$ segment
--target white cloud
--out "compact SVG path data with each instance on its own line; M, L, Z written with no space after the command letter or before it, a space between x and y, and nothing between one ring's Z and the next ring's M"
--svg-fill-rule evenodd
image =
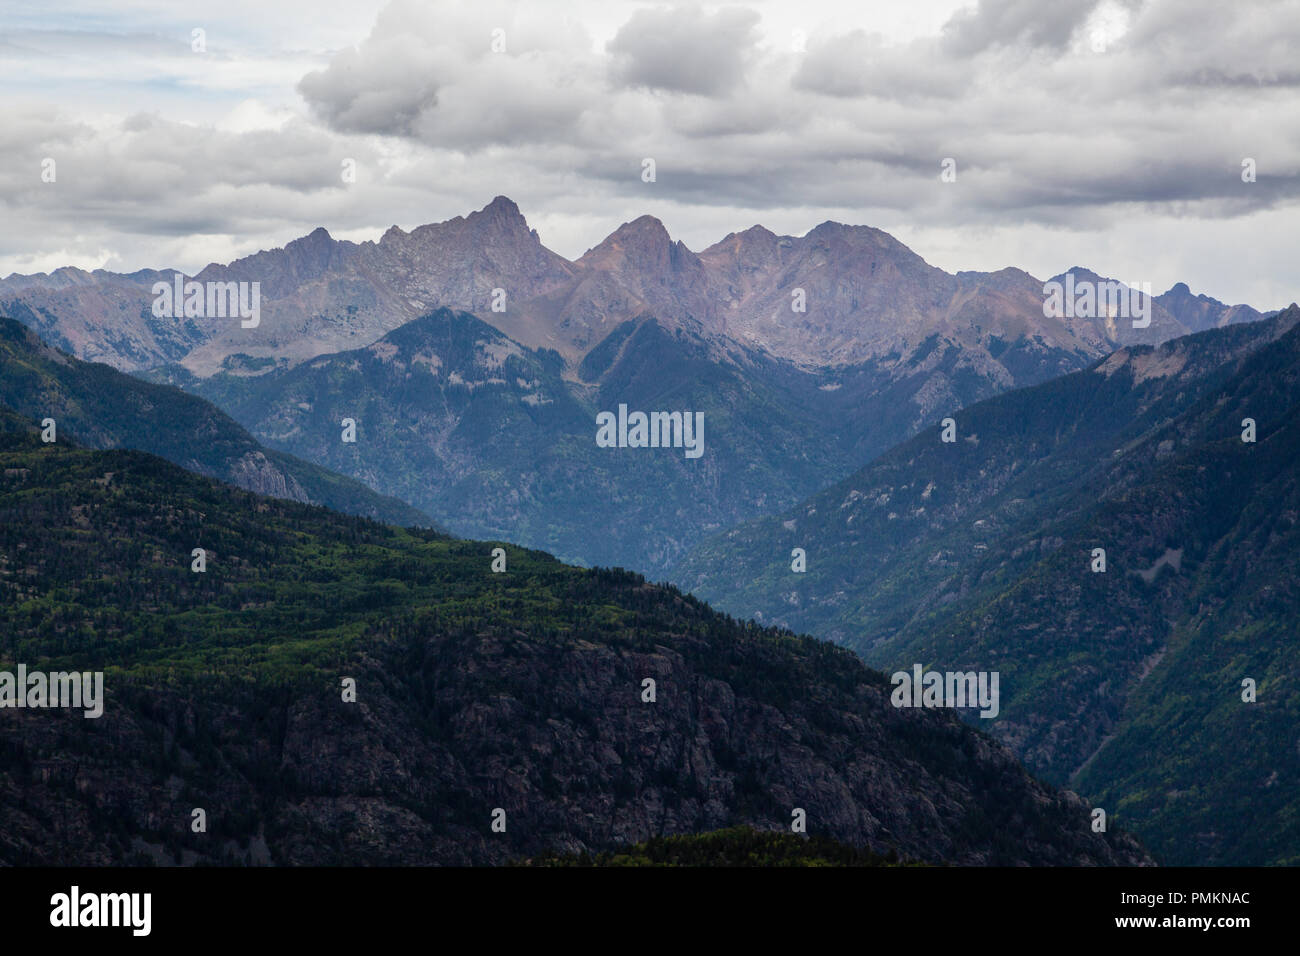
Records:
M748 9L732 7L710 12L694 6L638 10L618 32L606 48L611 55L610 73L617 83L659 90L710 95L728 93L741 84L756 52L758 13Z
M542 5L508 0L361 3L258 5L241 0L186 8L135 0L107 21L89 5L21 9L1 36L0 201L8 227L0 237L0 274L66 258L126 270L147 266L195 266L283 243L322 224L336 235L369 236L395 223L407 228L467 212L503 192L518 202L550 246L575 257L620 223L652 212L695 249L756 222L799 234L826 218L879 225L948 269L1017 264L1034 271L1080 264L1118 273L1165 272L1200 291L1270 307L1288 296L1300 234L1290 227L1300 189L1300 77L1293 52L1300 37L1300 1L1077 0L1049 7L1024 0L928 0L875 12L850 2L657 5L586 0ZM201 22L208 31L209 54L188 52L189 27ZM338 174L344 158L358 161L358 182L345 185ZM44 156L58 159L58 183L39 180ZM1258 183L1241 182L1242 158L1258 161ZM956 158L958 182L941 183L939 163ZM657 161L657 182L640 180L644 157ZM1117 249L1130 259L1126 270L1103 265ZM807 34L802 53L790 40L795 29ZM503 30L504 52L491 50L496 29Z

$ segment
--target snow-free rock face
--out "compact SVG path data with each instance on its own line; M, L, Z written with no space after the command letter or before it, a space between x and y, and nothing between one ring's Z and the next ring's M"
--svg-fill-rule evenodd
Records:
M556 349L572 367L622 323L648 313L663 323L815 368L906 361L935 338L969 350L972 369L1004 363L987 355L1017 342L1048 367L1077 355L1092 360L1120 345L1159 342L1190 331L1260 317L1247 306L1230 308L1178 286L1154 300L1152 325L1142 331L1104 315L1056 319L1043 315L1043 282L1013 268L996 273L945 273L879 229L825 222L801 237L778 236L760 226L734 233L698 254L672 238L662 222L645 215L623 225L573 263L545 248L514 202L501 195L476 213L404 231L393 225L378 242L335 241L323 227L278 249L207 267L194 277L201 282L258 282L262 317L256 328L216 316L154 316L154 283L172 281L174 272L146 270L128 275L70 269L0 280L0 313L20 319L76 355L135 371L177 363L204 377L238 354L296 363L315 355L368 345L404 323L441 306L472 312L525 346ZM1078 278L1101 279L1080 267Z

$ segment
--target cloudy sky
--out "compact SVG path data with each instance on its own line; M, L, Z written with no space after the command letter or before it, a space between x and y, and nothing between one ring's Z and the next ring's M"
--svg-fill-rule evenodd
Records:
M197 267L280 245L323 224L336 238L375 239L392 223L407 228L468 213L502 193L515 200L548 247L575 258L622 223L649 212L694 250L756 223L797 236L826 219L885 228L932 263L951 271L1019 266L1043 278L1075 265L1163 290L1178 280L1220 299L1274 309L1300 298L1300 0L890 0L759 0L725 5L594 0L223 0L211 3L121 0L113 4L9 0L0 9L0 275L74 265L86 268ZM944 159L955 160L955 182L940 179ZM642 181L646 158L655 160L655 182ZM1245 160L1255 163L1255 182L1242 181Z

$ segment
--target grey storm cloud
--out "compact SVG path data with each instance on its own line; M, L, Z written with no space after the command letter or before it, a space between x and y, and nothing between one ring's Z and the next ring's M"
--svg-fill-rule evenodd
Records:
M936 40L918 40L904 47L887 45L882 38L859 29L845 34L813 40L793 79L795 88L831 96L850 98L868 95L902 101L926 97L958 97L970 79L969 66L960 60L943 56ZM925 68L918 71L917 64L925 64Z
M961 11L954 15L944 29L945 46L952 53L965 56L996 46L1020 44L1061 49L1068 44L1075 32L1098 5L1099 0L1055 0L1047 4L1039 0L983 0L976 7Z
M300 81L298 89L306 100L328 124L339 130L349 132L412 135L422 112L437 105L437 89L433 79L411 75L412 66L418 71L419 55L385 57L367 56L356 50L340 52L327 69L310 73Z
M822 202L829 182L847 202L908 210L914 218L1035 216L1068 223L1082 206L1209 202L1244 213L1291 200L1300 189L1295 117L1267 124L1261 114L1274 112L1240 76L1253 76L1276 92L1292 73L1286 39L1300 36L1293 0L1278 5L1247 0L1230 10L1206 0L1068 0L1059 4L989 0L953 16L939 35L897 43L861 29L810 35L805 53L759 43L759 14L748 8L689 5L635 10L601 51L572 23L528 20L527 5L493 0L472 8L396 0L358 47L336 55L324 69L305 76L298 88L317 116L341 133L385 133L438 149L474 154L489 149L528 149L536 167L561 177L569 169L618 189L637 189L641 159L654 158L660 171L656 195L724 206L766 195L790 204ZM958 163L961 203L937 191L939 162L951 156ZM1238 176L1241 160L1258 155L1267 174L1246 193ZM1118 17L1104 54L1092 51L1085 33ZM1208 102L1185 93L1191 77L1220 91ZM492 25L501 24L504 50L490 52Z
M0 240L0 261L56 261L64 249L118 266L157 265L160 253L182 259L286 241L320 224L345 233L447 219L503 192L518 201L543 234L576 253L604 237L583 223L631 220L648 211L716 237L757 222L817 222L828 218L925 230L1140 230L1155 222L1169 236L1178 221L1241 231L1261 216L1281 217L1300 200L1300 116L1293 51L1300 40L1300 0L1159 0L1045 4L986 0L930 35L900 40L858 28L809 28L801 51L747 7L679 6L617 10L600 29L517 0L393 0L354 46L311 58L285 84L288 120L225 128L125 106L118 122L9 97L0 146L13 161L0 168L0 198L12 227ZM59 159L58 185L42 185L37 170L46 155ZM1088 38L1100 22L1110 31L1104 51L1093 50ZM339 162L357 159L356 185L340 182ZM939 180L944 158L956 161L957 182ZM1242 182L1241 163L1257 162L1257 182ZM645 157L656 162L656 182L640 178ZM30 256L32 234L48 247Z
M726 8L710 14L697 6L642 11L634 14L607 45L612 58L610 72L615 81L623 84L677 92L714 95L733 90L742 80L757 43L758 13L744 8Z
M339 132L383 134L408 137L439 147L471 149L565 139L600 90L589 42L580 24L545 16L520 4L494 0L472 5L396 0L384 9L370 35L358 47L336 53L326 67L303 76L297 88L315 115Z
M1142 55L1146 75L1154 86L1172 88L1183 86L1201 89L1214 86L1263 89L1274 86L1293 87L1297 84L1296 48L1300 35L1300 3L1295 0L1240 0L1230 5L1211 0L1183 0L1179 3L1149 2L1134 19L1124 42Z

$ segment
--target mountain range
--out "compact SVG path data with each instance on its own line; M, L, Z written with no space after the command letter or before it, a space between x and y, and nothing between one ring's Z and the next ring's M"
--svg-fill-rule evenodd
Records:
M1049 319L1043 315L1043 282L1017 269L950 274L932 266L890 235L874 228L825 221L802 237L778 236L760 226L730 235L698 254L672 239L661 221L646 215L625 224L574 262L545 248L514 202L500 195L479 212L405 231L394 225L376 243L334 240L323 227L280 248L205 268L192 277L199 282L256 281L261 285L263 319L251 330L227 319L155 317L151 310L154 282L172 282L174 271L149 269L127 274L73 269L0 279L0 311L32 325L50 344L131 372L179 362L199 377L214 373L232 354L293 364L314 356L368 345L407 322L442 306L474 313L523 346L559 351L571 368L624 322L648 313L669 329L686 328L706 338L758 350L805 367L850 366L866 362L905 363L930 339L960 344L979 374L1023 381L1034 365L1051 375L1064 355L1094 358L1117 345L1156 342L1220 324L1259 318L1249 306L1228 307L1179 285L1154 300L1150 327L1137 330L1106 315ZM804 312L794 309L795 290L803 290ZM1080 278L1099 279L1086 269L1073 269ZM493 309L496 289L505 295Z
M735 616L831 639L880 668L998 671L1004 692L997 719L975 721L1049 784L1076 789L1136 830L1162 863L1286 863L1298 860L1293 665L1296 421L1300 310L1265 314L1193 294L1185 283L1143 301L1149 326L1113 313L1046 316L1044 282L1020 270L944 273L880 230L825 222L800 238L752 227L696 254L649 216L627 223L575 261L548 251L512 202L502 197L469 216L353 244L317 231L282 248L202 270L199 281L261 283L262 320L155 317L149 292L170 270L118 275L69 269L1 280L0 388L11 431L51 414L80 446L137 448L242 488L386 521L546 551L571 564L630 568L669 579L681 592L617 571L582 572L510 546L510 563L588 577L578 596L542 575L517 594L478 588L487 546L422 531L378 530L286 503L270 505L168 472L227 551L264 551L267 577L234 576L223 600L252 587L278 596L269 618L225 618L174 581L163 602L124 553L121 589L200 627L199 658L268 664L235 709L209 711L217 724L248 707L273 723L251 750L209 756L203 784L275 818L279 833L327 833L343 805L385 861L424 860L402 842L437 838L440 862L501 862L535 854L605 852L660 834L773 824L770 813L800 774L825 783L833 840L918 860L1136 862L1142 851L1081 849L1052 822L1017 819L1045 834L1041 853L989 839L987 809L970 810L997 774L975 767L932 843L899 807L918 795L897 779L887 820L871 809L842 728L861 726L862 680L814 642L713 616L686 591ZM607 694L627 654L574 623L587 618L667 641L695 692L718 681L767 717L687 755L627 826L606 817L611 801L642 795L661 768L604 772L636 761L525 670ZM296 689L321 659L353 653L383 687L382 710L413 729L385 737L379 764L415 767L455 795L451 809L413 783L328 788L329 754L303 787L291 775L283 805L268 761L291 714L271 703L282 692L341 739L353 732ZM543 836L481 844L466 815L496 788L465 770L520 713L521 726L572 719L562 759L540 764L511 750L529 784L588 820L547 817ZM629 410L701 416L701 450L602 446L596 423ZM125 653L145 634L145 660L187 654L177 629L90 589L99 604L47 613L123 623ZM405 699L404 666L478 715L479 725L446 742L446 713ZM90 462L84 475L55 475L74 499L119 474L85 448L16 448L43 461ZM100 834L97 854L220 859L159 837L145 848ZM102 533L152 543L155 567L165 542L128 507ZM245 861L269 858L247 820L220 853ZM272 857L285 863L335 860L295 842ZM696 733L708 697L694 697L673 738ZM954 787L950 752L919 789ZM490 687L516 702L480 715L473 705ZM1073 285L1109 281L1077 266L1049 280ZM123 499L137 510L160 486L144 478ZM552 636L583 634L563 652L595 657L553 659ZM139 734L175 737L178 709L163 730L139 716ZM62 537L71 517L32 513ZM135 819L153 819L137 793L125 798ZM262 538L237 515L239 506L257 512ZM441 670L429 645L472 676ZM570 792L583 779L600 781L591 799ZM275 635L251 652L252 626ZM813 762L781 767L792 747ZM687 791L689 810L659 812ZM81 827L94 829L97 810L80 808Z
M756 225L695 254L649 215L625 224L573 262L546 249L512 201L500 196L479 212L406 232L394 226L377 242L339 242L320 229L284 247L200 271L200 282L260 282L262 320L246 330L237 319L157 318L149 289L173 273L149 270L127 275L72 270L0 280L0 310L28 324L54 346L207 397L269 447L327 467L410 504L458 535L505 538L581 564L623 566L662 576L703 536L787 507L829 485L939 418L987 397L1083 368L1120 345L1164 340L1203 328L1259 319L1248 306L1229 307L1179 286L1147 301L1151 322L1145 329L1111 315L1047 318L1042 282L1019 270L946 274L879 229L826 222L802 237L778 236ZM664 450L598 448L595 419L624 405L631 411L701 413L705 424L705 452L698 461ZM356 422L357 442L340 439L343 419ZM1080 283L1106 280L1078 267L1070 272Z

